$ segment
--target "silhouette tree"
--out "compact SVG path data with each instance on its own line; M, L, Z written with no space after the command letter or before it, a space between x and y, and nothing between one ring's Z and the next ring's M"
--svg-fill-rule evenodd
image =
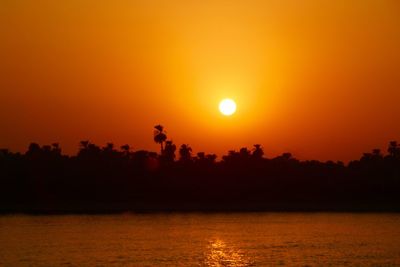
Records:
M84 157L88 159L98 158L101 154L102 149L98 146L89 142L90 141L81 141L80 144L80 149L78 153L78 157Z
M173 162L175 160L175 156L176 146L171 140L169 140L165 142L165 147L163 152L164 152L162 156L166 162Z
M203 152L198 152L197 155L196 159L195 157L196 162L200 163L201 164L215 164L215 163L217 156L214 154L207 154L207 155Z
M180 158L181 161L184 162L190 162L192 158L191 156L192 150L192 149L189 145L185 144L182 144L179 150Z
M284 160L288 161L293 159L293 157L291 153L285 152L287 153L283 153L280 157Z
M36 143L31 143L28 148L27 152L26 153L27 156L32 158L36 158L40 157L42 151L40 145Z
M198 161L202 161L205 160L206 157L204 152L198 152L197 155L197 159Z
M289 153L285 153L272 159L265 157L262 146L256 143L251 150L244 147L237 151L231 150L218 161L216 155L198 152L196 157L192 157L192 149L186 144L179 146L179 162L175 161L176 146L171 140L167 140L162 126L155 127L154 139L162 148L162 155L148 151L132 151L129 145L122 145L118 151L111 142L102 147L87 141L81 141L78 155L70 156L61 154L61 149L58 143L43 146L32 142L25 154L14 153L5 149L0 149L0 211L23 212L35 211L56 212L71 208L68 212L102 212L113 211L113 207L119 211L170 209L192 209L213 210L217 207L223 210L234 210L237 206L244 210L276 208L284 210L301 209L311 210L316 209L367 209L371 207L391 211L400 211L400 145L394 141L390 142L387 151L376 149L362 155L360 159L352 161L348 164L330 161L322 162L315 160L301 161L296 159Z
M363 162L364 160L364 162L367 161L372 161L373 155L372 153L363 153L363 154L360 160Z
M50 145L43 145L42 147L42 151L46 154L50 154L52 151L52 149Z
M123 145L120 147L120 148L125 156L129 156L130 152L130 146L127 144Z
M80 141L80 149L87 149L90 142L87 140L83 140L85 141Z
M112 152L114 149L114 144L112 143L107 143L105 147L103 147L103 151L108 152Z
M164 149L163 145L167 138L167 137L164 131L164 127L161 125L157 125L153 128L155 128L154 133L154 141L159 144L160 144L161 148L160 150L160 154L163 155Z
M217 155L213 154L207 154L206 157L207 162L211 164L215 164L215 163L217 157Z
M252 156L257 159L261 159L263 157L264 153L264 152L260 144L255 144L254 147L253 151Z
M383 154L382 154L380 149L373 149L372 152L372 157L374 161L378 161L383 160Z
M395 159L400 159L400 147L396 141L391 141L389 144L388 150L389 156Z
M248 148L244 147L240 149L239 153L241 158L246 159L250 157L251 153L250 149L249 151Z
M59 145L59 143L53 143L52 146L52 152L56 155L61 155L61 149Z

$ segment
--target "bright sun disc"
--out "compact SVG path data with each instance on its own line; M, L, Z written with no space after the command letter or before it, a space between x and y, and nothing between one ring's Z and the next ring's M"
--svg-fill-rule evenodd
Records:
M219 109L222 114L228 116L234 114L236 110L236 103L231 99L224 99L220 102L219 107Z

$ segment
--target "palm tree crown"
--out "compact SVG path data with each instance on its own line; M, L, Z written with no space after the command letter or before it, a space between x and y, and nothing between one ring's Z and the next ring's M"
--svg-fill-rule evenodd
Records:
M157 125L153 128L155 128L154 133L154 141L158 144L160 144L161 148L161 155L163 154L164 146L163 148L163 143L166 141L167 137L164 131L164 127L161 125Z

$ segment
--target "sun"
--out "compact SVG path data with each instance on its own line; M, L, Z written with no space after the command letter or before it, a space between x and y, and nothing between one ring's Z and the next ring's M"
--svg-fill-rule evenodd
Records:
M236 109L236 103L231 99L222 99L219 105L219 109L222 114L226 116L229 116L235 113Z

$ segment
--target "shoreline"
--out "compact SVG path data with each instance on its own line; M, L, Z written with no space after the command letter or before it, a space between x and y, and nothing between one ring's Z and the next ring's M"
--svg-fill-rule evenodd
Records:
M324 203L309 205L302 203L252 203L252 205L226 205L219 203L209 203L193 202L184 204L174 203L163 204L157 203L84 203L66 203L55 205L42 205L38 204L24 205L20 204L0 205L0 215L15 214L40 215L84 214L120 214L129 213L140 214L173 213L246 213L269 212L292 212L313 213L317 212L336 213L400 213L400 203L351 203Z

